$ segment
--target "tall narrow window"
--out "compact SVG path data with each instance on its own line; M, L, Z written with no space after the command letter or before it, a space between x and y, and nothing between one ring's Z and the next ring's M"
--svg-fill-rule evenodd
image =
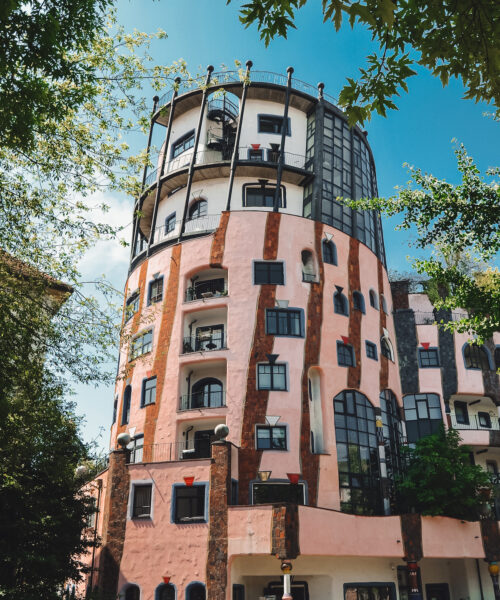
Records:
M162 301L163 295L163 277L157 277L149 282L148 297L148 305Z
M380 297L382 309L384 313L388 314L388 310L386 300L384 296L385 295L381 295Z
M129 459L130 464L141 463L143 459L144 443L144 434L136 434L127 447L130 452Z
M142 383L141 406L142 407L155 403L156 397L156 388L157 380L156 376L146 379L144 379Z
M378 310L378 308L379 308L377 295L375 291L371 289L369 292L369 294L370 306Z
M308 250L304 250L301 252L302 270L302 280L305 282L312 282L316 281L316 277L314 265L314 260L312 252Z
M206 600L206 593L205 586L200 583L192 583L187 586L186 591L186 600Z
M167 235L172 232L174 231L176 224L176 214L177 213L173 212L165 219L165 235Z
M354 291L352 295L353 307L354 310L358 310L364 314L365 312L365 303L363 295L358 291Z
M346 297L342 292L336 291L333 296L334 308L335 313L343 315L348 316L349 312L348 306L348 302Z
M151 518L152 484L133 484L133 494L132 517L135 518Z
M132 389L130 385L127 385L124 392L123 396L122 413L121 425L129 424L130 415L131 399L131 395Z
M469 425L470 423L469 418L468 407L466 402L458 401L454 401L455 418L457 424Z
M322 244L323 262L329 264L334 265L338 264L337 254L337 250L335 245L332 241L324 240L323 239Z
M117 395L114 399L113 407L112 424L116 423L118 404L118 399Z

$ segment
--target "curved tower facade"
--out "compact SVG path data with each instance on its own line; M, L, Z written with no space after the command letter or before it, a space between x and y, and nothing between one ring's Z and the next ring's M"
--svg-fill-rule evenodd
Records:
M154 169L144 174L144 188L135 208L132 251L124 313L124 334L116 389L109 470L103 476L101 531L103 546L93 565L93 584L129 600L280 597L283 593L279 559L293 561L293 598L365 598L363 584L377 598L395 598L396 588L409 590L417 575L405 566L423 558L413 540L422 540L421 523L394 515L393 478L400 468L399 448L405 436L392 304L379 214L347 208L342 199L377 195L376 171L366 132L348 127L345 116L324 93L322 83L317 89L293 78L293 68L285 76L249 70L214 75L210 67L201 86L177 82L174 90L155 103L150 130L162 128L164 141ZM126 451L120 450L116 438L126 432L132 437ZM451 537L462 534L447 526Z

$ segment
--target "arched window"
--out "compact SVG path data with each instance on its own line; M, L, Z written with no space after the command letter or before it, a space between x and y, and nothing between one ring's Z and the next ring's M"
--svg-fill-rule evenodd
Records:
M371 289L369 292L369 294L370 306L378 310L379 307L377 295L375 291Z
M176 594L175 587L171 584L166 584L164 583L159 585L156 589L155 596L155 600L175 600Z
M380 344L381 344L381 354L390 360L394 362L394 356L392 344L388 337L384 336L382 336Z
M490 370L490 365L489 356L487 351L482 345L472 344L467 343L464 347L464 357L465 367L468 369L475 369Z
M365 312L365 303L363 295L358 291L354 291L352 297L354 310L358 310L364 314Z
M314 260L312 252L308 250L302 250L301 254L302 268L302 277L303 281L308 282L314 282L316 279L314 264Z
M186 600L206 600L206 592L205 585L198 583L192 583L187 586L186 591Z
M140 589L137 585L133 584L132 584L127 587L125 591L124 600L140 600Z
M201 199L196 201L190 206L188 216L188 220L193 220L201 218L207 215L208 204L206 200Z
M205 378L198 381L193 385L191 397L191 408L212 407L220 407L224 405L223 388L222 382L215 378Z
M336 265L338 264L337 255L337 250L335 245L332 241L324 240L323 239L322 244L323 262L329 264Z
M388 310L386 300L384 296L385 295L381 295L380 297L382 309L384 312L384 313L388 314Z
M358 391L346 390L337 395L334 399L335 429L339 477L341 510L349 513L370 515L382 513L382 509L380 489L380 474L374 408L366 397Z
M347 299L345 295L338 291L336 291L333 296L334 308L335 313L343 315L348 316L349 312Z
M131 395L132 389L130 385L127 385L124 392L123 397L122 414L121 425L129 424L130 415L131 399Z

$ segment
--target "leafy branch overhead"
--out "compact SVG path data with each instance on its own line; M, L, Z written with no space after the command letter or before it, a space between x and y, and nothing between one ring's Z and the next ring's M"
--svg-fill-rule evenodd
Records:
M350 124L363 123L374 111L385 117L387 109L397 109L394 99L403 90L408 92L407 79L416 74L415 67L419 65L427 69L446 86L451 77L460 78L466 89L465 98L492 103L499 109L500 105L500 50L498 44L500 33L500 4L495 0L445 0L437 3L430 0L417 1L367 0L355 2L348 0L322 0L323 21L333 23L337 33L346 21L351 27L360 26L368 30L378 48L376 52L367 57L367 65L360 69L358 78L349 78L339 97L339 104L346 109ZM241 5L240 20L246 27L256 24L266 45L277 36L286 37L290 28L295 28L296 12L306 4L308 0L251 0Z

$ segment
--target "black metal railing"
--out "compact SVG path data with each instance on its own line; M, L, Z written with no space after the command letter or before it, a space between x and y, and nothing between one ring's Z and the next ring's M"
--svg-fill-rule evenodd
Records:
M238 148L238 161L259 162L263 162L270 163L274 165L278 163L281 151L268 148L256 148L249 146L243 146ZM283 158L285 167L286 166L297 168L304 170L306 169L306 159L305 155L297 154L285 151ZM261 157L255 154L256 151L261 151Z
M225 281L223 283L219 278L214 280L208 280L194 283L196 285L186 288L185 301L188 302L200 299L206 299L216 297L227 296L227 285Z
M224 120L225 114L232 120L236 119L239 113L239 109L237 105L225 96L222 97L212 98L208 101L207 106L207 114L208 118L213 118L214 114L216 115L220 114Z
M477 415L469 415L466 422L461 422L457 421L456 414L451 413L452 428L459 430L490 430L499 431L500 427L499 418L494 416L489 415L489 420L484 417L480 417Z
M414 312L415 322L416 325L421 325L436 324L442 320L437 318L435 312L416 311ZM443 318L443 322L455 321L459 321L466 316L464 313L454 312Z
M130 452L128 458L129 464L137 463L160 462L164 462L182 460L184 453L184 451L194 449L194 443L192 442L177 442L150 444L147 444L140 448L135 449Z
M225 390L213 391L207 392L196 392L186 395L180 396L180 411L204 408L218 408L226 406Z
M224 334L221 332L213 332L212 334L187 337L183 339L183 347L182 352L183 354L195 352L202 352L226 349L226 342Z
M192 235L211 232L218 228L220 220L220 214L218 215L207 215L186 221L185 226L184 235ZM173 223L169 223L168 228L164 225L155 228L154 243L159 243L168 239L172 239L179 236L182 224L182 220L178 220Z

